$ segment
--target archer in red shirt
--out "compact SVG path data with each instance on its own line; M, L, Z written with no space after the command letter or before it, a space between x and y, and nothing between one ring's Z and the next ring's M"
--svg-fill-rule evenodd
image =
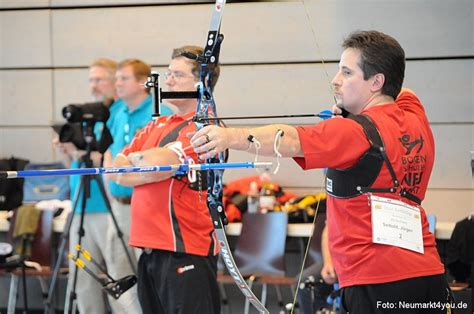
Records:
M424 209L420 205L425 195L434 161L434 140L425 112L418 98L410 91L401 91L405 68L405 57L403 49L394 38L376 31L353 32L344 42L338 71L332 81L337 103L334 112L341 115L343 107L349 115L345 118L337 117L309 127L296 127L280 124L268 125L252 129L236 128L205 127L194 134L191 142L201 159L209 157L208 149L214 148L218 153L228 148L242 150L252 149L252 139L258 139L260 145L259 154L275 155L274 148L278 134L285 133L280 139L279 153L283 156L293 158L304 169L329 168L326 180L329 246L335 269L343 289L342 305L351 313L375 313L383 310L383 305L392 304L397 306L412 303L445 304L451 300L451 294L444 274L444 268L436 251L434 235L428 232L428 225ZM440 308L430 308L435 313L444 313Z
M217 260L218 246L206 201L206 190L199 191L193 188L186 176L179 176L171 171L168 172L115 174L117 183L134 187L131 204L131 220L130 245L143 249L138 265L138 294L143 313L220 313L220 300L217 282ZM136 134L129 146L126 146L114 161L114 166L152 166L182 164L199 161L191 146L186 133L197 130L193 120L197 104L197 99L173 99L169 101L177 110L175 115L160 118L149 123L146 127ZM186 54L202 55L204 49L194 46L184 46L173 51L171 62L165 75L169 91L195 91L195 85L199 80L199 64L194 60L187 58ZM213 85L217 82L220 66L215 66Z

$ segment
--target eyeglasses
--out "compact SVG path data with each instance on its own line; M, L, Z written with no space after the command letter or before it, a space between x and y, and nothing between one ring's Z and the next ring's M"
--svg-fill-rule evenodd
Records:
M171 77L175 80L180 80L187 77L194 77L194 75L192 74L188 74L178 71L169 71L168 69L168 71L164 73L165 80Z

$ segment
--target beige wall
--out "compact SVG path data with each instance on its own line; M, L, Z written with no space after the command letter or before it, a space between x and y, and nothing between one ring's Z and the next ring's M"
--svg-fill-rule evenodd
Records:
M474 71L473 2L469 0L424 0L402 1L347 0L319 1L293 1L230 3L226 6L221 30L225 37L221 52L223 68L216 94L219 111L221 115L234 115L280 113L284 114L317 112L332 105L326 70L332 77L337 67L341 40L351 31L359 29L377 29L391 34L397 38L405 49L408 58L405 85L415 90L425 104L436 140L436 162L425 204L427 211L438 215L439 221L456 221L468 215L474 208L474 184L471 173L469 151L474 150L473 75ZM104 56L118 59L138 57L153 65L162 73L173 47L185 44L204 44L213 5L199 3L204 1L187 1L188 4L174 5L185 1L79 0L0 0L0 156L8 156L12 154L36 161L50 161L57 158L50 144L52 132L48 126L54 121L61 121L60 109L69 103L90 100L87 85L87 65L95 58ZM312 192L319 189L323 181L321 171L302 172L291 160L285 160L276 181L296 192ZM232 161L254 160L249 154L236 152L231 156ZM237 172L227 171L226 180L255 172L249 171ZM314 123L313 119L286 121L287 124ZM321 58L327 62L324 67L320 62ZM264 121L251 121L252 125ZM315 31L316 42L310 27Z

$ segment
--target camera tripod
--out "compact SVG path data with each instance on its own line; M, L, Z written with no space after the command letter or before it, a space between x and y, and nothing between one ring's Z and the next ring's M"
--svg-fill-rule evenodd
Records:
M126 245L123 239L123 232L121 231L111 207L110 203L107 197L102 178L98 175L86 176L81 176L80 184L74 197L73 206L73 211L77 206L80 198L82 198L80 209L80 222L78 232L78 243L79 247L85 234L84 228L84 224L86 205L91 192L91 182L94 180L99 188L101 195L104 200L107 210L111 217L119 239L132 269L136 275L136 269ZM76 214L72 213L69 218L63 232L57 258L52 277L45 306L45 314L54 313L54 308L52 304L53 299L61 264L64 254L66 244L69 238L70 231L74 218ZM91 152L91 144L94 138L93 131L93 123L89 124L85 127L86 153L82 158L81 164L86 167L92 167ZM76 299L76 288L78 272L78 267L75 265L73 280L69 295L66 295L65 313L73 313L74 306ZM112 284L117 286L121 285L120 279ZM79 258L79 250L76 254L76 258ZM123 279L131 277L128 276ZM108 293L110 291L105 289Z

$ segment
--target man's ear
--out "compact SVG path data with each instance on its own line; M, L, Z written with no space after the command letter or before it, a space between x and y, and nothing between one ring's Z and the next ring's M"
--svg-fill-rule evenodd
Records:
M146 91L149 91L149 89L150 88L146 87L145 83L147 82L147 78L142 78L144 79L140 79L139 82L140 86Z
M373 80L372 87L372 91L374 92L381 91L384 85L385 79L385 78L384 74L380 73L378 73L374 75L372 79Z

